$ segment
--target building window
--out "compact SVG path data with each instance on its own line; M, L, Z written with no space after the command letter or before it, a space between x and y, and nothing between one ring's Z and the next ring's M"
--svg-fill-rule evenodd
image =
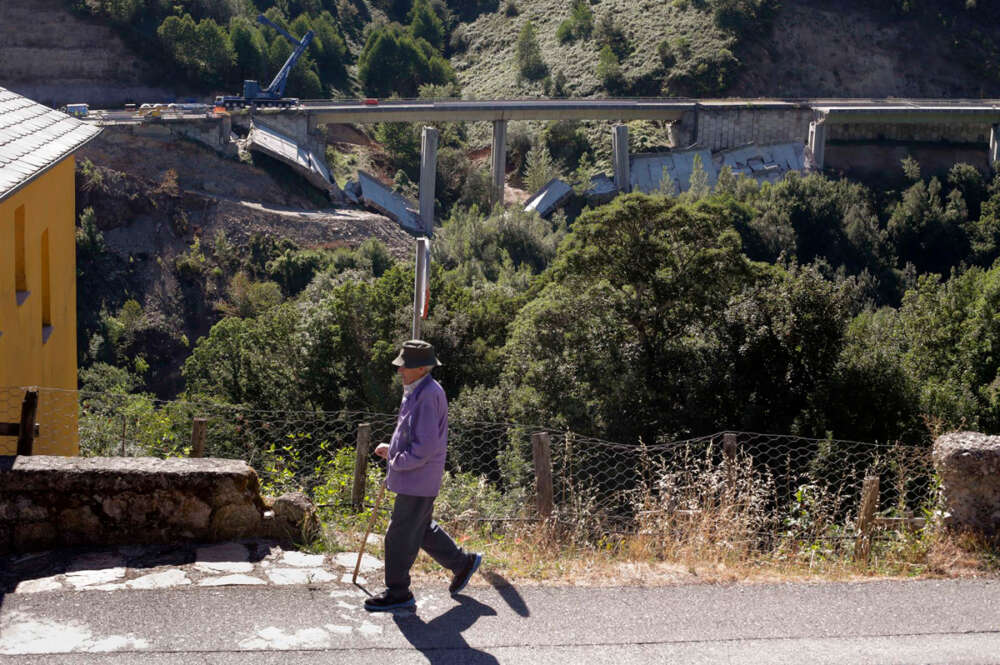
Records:
M49 229L43 231L41 238L41 298L42 320L42 335L43 343L47 342L52 330L51 302L50 257Z
M14 212L15 222L15 288L17 301L18 305L22 304L26 299L29 293L27 285L26 266L25 212L24 206L20 206Z

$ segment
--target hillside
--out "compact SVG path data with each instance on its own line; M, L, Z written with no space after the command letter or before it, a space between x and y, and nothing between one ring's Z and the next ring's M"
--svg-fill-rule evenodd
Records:
M570 3L558 0L505 0L501 2L433 3L445 30L443 50L466 97L633 95L828 97L1000 97L1000 75L997 62L1000 28L988 8L948 8L954 1L928 10L899 13L890 1L784 0L774 15L755 16L734 27L718 27L711 8L719 3L696 0L589 0L590 28L560 39L560 25L571 16ZM221 83L210 76L191 79L204 55L157 46L156 24L125 25L102 14L89 17L71 10L68 0L7 0L0 4L0 83L51 105L83 100L97 106L191 95L209 96L240 81L245 63L238 57ZM319 75L310 79L298 66L289 82L289 94L316 96L320 79L328 93L363 95L357 66L369 27L385 23L387 14L405 22L408 3L379 0L347 0L343 2L285 3L294 32L304 30L303 8L320 7L328 18L322 40L310 47L306 65ZM516 50L519 32L528 20L533 24L548 77L519 81ZM196 3L180 2L177 10L216 19L223 27L232 15L248 17L271 2L233 2L207 10ZM285 46L272 35L255 62L257 76L271 76L284 59ZM603 44L612 45L623 76L612 90L598 76L599 54Z
M0 85L36 100L54 106L81 101L97 106L120 104L127 100L145 100L171 97L183 91L157 80L155 63L147 62L124 43L116 32L99 21L82 18L68 10L65 0L3 0L0 4Z
M984 77L968 44L956 44L956 33L968 33L969 27L959 19L950 31L929 20L912 17L892 17L869 3L816 0L784 0L770 28L759 36L734 34L719 29L698 2L662 2L626 0L602 0L590 3L597 24L608 13L626 37L630 52L620 63L631 86L630 95L679 94L697 96L789 97L1000 97L1000 81ZM515 46L520 28L529 19L535 26L543 60L553 76L560 71L567 77L566 90L570 96L606 95L597 76L599 48L597 36L564 44L555 37L559 26L569 15L568 3L557 0L518 0L518 16L506 16L503 11L482 15L468 27L469 49L451 58L465 94L471 97L517 97L543 94L543 83L517 82ZM676 63L665 73L656 49L663 40L671 44ZM987 42L1000 40L1000 25L979 25ZM682 85L659 87L668 76ZM961 48L968 57L964 61L958 57Z

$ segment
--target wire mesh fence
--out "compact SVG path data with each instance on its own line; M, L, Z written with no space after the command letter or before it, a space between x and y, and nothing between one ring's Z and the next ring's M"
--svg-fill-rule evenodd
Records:
M923 447L728 431L682 441L664 441L651 445L620 443L520 424L452 420L449 424L448 467L435 512L441 521L457 523L498 523L537 520L539 492L551 495L551 521L586 541L611 533L644 535L660 539L724 539L773 547L780 542L849 539L853 535L865 476L879 476L879 524L892 529L912 528L935 510L938 494L929 449ZM263 411L213 402L163 401L144 396L44 389L39 390L37 455L60 439L70 439L83 456L186 456L203 447L205 456L246 460L257 471L266 494L303 490L322 508L343 513L359 509L355 478L356 451L360 439L367 443L360 480L368 497L374 496L384 469L369 451L392 436L395 414L360 412ZM16 421L24 393L22 388L0 388L0 422ZM13 439L0 436L0 452L12 454Z

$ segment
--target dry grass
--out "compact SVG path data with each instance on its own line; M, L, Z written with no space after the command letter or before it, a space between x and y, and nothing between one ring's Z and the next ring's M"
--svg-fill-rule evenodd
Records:
M1000 571L1000 549L971 536L954 536L941 531L914 533L876 542L869 566L853 562L849 548L838 553L834 548L812 547L789 548L766 552L738 551L725 546L708 547L681 542L666 543L646 536L630 536L612 540L601 546L584 547L572 545L550 527L524 527L491 536L461 533L455 537L464 548L484 553L484 568L518 585L642 587L700 583L712 584L859 581L997 576ZM417 581L439 582L444 573L428 556L421 554L413 570ZM481 586L490 583L483 577L475 582Z
M788 498L787 477L776 483L767 464L738 450L730 456L711 444L639 451L637 480L630 489L617 493L613 502L577 482L563 489L554 518L542 523L524 518L489 521L489 516L512 515L509 497L460 484L439 496L438 514L449 531L464 548L485 553L484 568L516 584L600 586L652 586L688 583L764 583L984 576L995 576L1000 569L1000 542L948 532L938 518L936 491L927 487L925 450L900 447L887 448L861 465L867 474L881 470L897 503L883 507L882 516L900 516L914 509L928 517L921 529L876 526L869 562L855 562L855 523L857 496L851 493L846 461L838 460L836 478L825 485L819 477L833 472L824 464L795 475L794 496ZM439 581L443 573L429 557L420 555L414 570L415 578ZM607 506L630 506L629 518L611 518ZM906 493L907 485L924 478L923 491ZM357 535L341 546L352 550L358 541ZM528 498L521 493L513 503L523 506ZM384 534L384 520L374 531ZM381 556L377 545L368 551Z

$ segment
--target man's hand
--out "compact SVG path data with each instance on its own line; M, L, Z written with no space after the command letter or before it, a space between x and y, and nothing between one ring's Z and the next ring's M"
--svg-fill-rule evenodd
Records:
M375 455L384 459L387 459L388 454L389 450L389 444L385 443L381 443L376 447L374 451Z

